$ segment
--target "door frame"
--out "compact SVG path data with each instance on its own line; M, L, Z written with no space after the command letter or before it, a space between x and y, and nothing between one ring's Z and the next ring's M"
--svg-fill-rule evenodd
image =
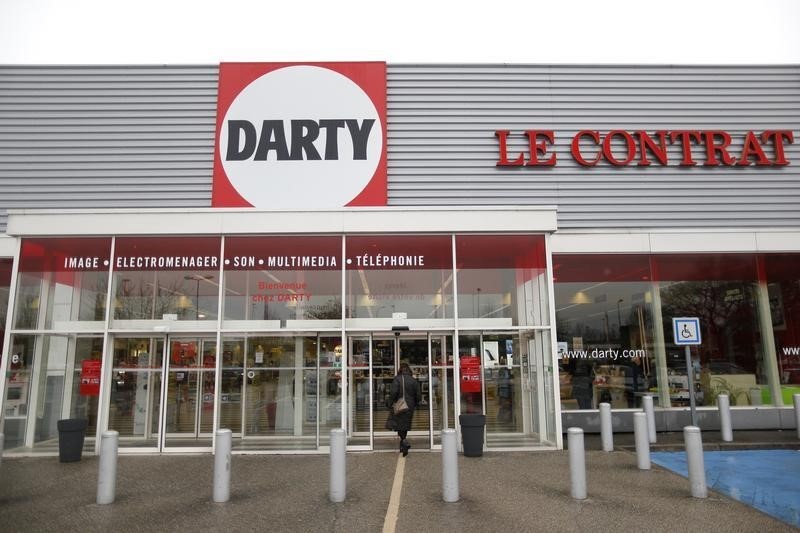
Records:
M378 426L374 409L377 392L375 385L376 380L374 358L376 340L391 340L393 356L393 376L397 374L402 354L399 347L404 340L426 340L426 367L427 383L432 383L434 367L432 353L432 345L434 337L449 337L451 341L450 349L454 351L455 334L452 330L442 331L407 331L373 330L371 331L352 331L345 334L348 357L345 367L348 375L347 386L347 422L346 433L349 442L353 437L368 437L367 444L356 444L348 445L349 450L375 450L375 437L383 438L393 433ZM356 369L366 370L368 374L368 408L369 426L368 430L354 431L356 393L352 373ZM427 432L428 449L440 449L442 444L435 444L434 415L430 395L432 391L429 384L427 418L427 431L409 432L409 435L418 437ZM367 364L363 367L354 365L353 342L354 338L368 342ZM446 360L438 367L445 368L444 375L439 377L440 387L446 388L447 370L448 364ZM437 408L447 413L447 396L443 394L443 401ZM454 383L453 391L458 390ZM420 367L419 363L411 366ZM451 400L456 403L456 397Z
M181 433L173 433L167 434L166 429L168 379L170 370L171 344L172 340L189 339L198 343L197 358L201 363L203 342L212 340L216 347L216 336L206 333L196 333L190 332L170 334L164 333L130 332L132 333L113 333L108 335L109 363L106 378L108 385L103 392L105 409L111 410L111 382L117 367L114 363L114 342L119 339L137 339L148 343L148 348L161 341L161 363L159 367L151 367L139 373L159 376L158 409L154 409L153 400L155 396L148 391L145 419L145 435L152 434L153 417L158 416L157 431L151 438L155 445L136 446L138 445L126 446L126 443L149 439L135 435L120 437L120 447L127 453L183 453L213 450L214 428L208 436L209 444L198 446L167 446L167 437L181 435ZM202 408L196 403L194 415L195 423L198 424L198 410ZM108 428L110 421L110 412L106 412L104 426ZM214 373L218 372L219 356L215 361ZM202 366L198 364L196 372L199 380ZM202 397L202 383L199 383L198 394ZM196 425L195 430L196 437L202 434ZM215 404L218 396L215 391ZM153 386L150 381L147 386Z
M180 432L167 432L166 424L167 420L167 401L169 389L169 376L172 360L172 344L177 341L186 340L197 344L195 364L187 370L187 374L196 373L197 385L195 392L195 406L193 415L194 432L189 438L200 439L206 437L211 444L215 433L212 413L212 430L208 433L203 433L200 427L202 418L204 373L203 359L204 349L207 342L212 341L216 351L217 339L208 335L188 333L165 334L164 358L162 363L162 382L159 433L159 451L163 452L181 450L211 449L213 445L181 446L167 446L167 438L181 438L181 436L191 434ZM217 356L215 362L214 368L205 371L217 372ZM216 400L216 392L213 399Z

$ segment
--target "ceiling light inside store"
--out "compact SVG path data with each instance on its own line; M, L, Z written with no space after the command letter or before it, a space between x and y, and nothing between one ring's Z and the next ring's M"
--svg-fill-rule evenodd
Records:
M577 291L570 300L569 303L574 304L586 304L593 303L589 297L586 293L582 291Z

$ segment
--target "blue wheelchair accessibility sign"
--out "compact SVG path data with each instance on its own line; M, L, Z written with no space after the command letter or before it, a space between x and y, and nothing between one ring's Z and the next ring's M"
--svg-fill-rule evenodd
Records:
M678 318L673 318L673 323L674 341L676 345L701 345L701 335L700 331L699 318L693 317L680 317Z

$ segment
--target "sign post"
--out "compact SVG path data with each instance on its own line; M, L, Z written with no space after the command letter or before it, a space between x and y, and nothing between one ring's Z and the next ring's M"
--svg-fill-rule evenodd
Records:
M672 319L673 325L674 341L676 345L684 345L687 371L692 426L698 426L696 412L696 405L694 380L690 349L690 345L701 345L701 339L699 318L695 317L677 317Z

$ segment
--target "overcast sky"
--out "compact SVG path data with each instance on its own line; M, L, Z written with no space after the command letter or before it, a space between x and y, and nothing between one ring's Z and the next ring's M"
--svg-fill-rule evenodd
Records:
M379 60L394 63L642 63L695 64L699 63L800 64L800 0L579 0L481 1L403 0L392 2L377 0L212 0L0 0L0 64L213 64L222 61L268 61Z

